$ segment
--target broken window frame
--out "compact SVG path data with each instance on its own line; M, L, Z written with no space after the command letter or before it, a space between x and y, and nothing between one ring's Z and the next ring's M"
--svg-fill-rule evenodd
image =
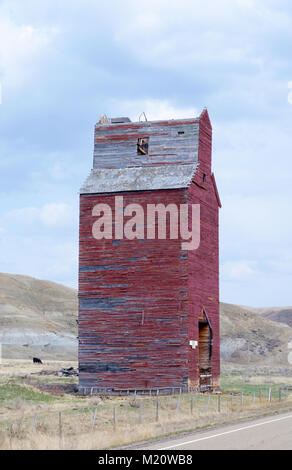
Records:
M137 155L141 155L143 156L148 155L149 145L149 137L139 137L137 143Z

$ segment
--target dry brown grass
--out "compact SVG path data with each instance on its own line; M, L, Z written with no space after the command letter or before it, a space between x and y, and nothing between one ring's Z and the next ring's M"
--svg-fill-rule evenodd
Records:
M26 362L9 360L13 367L1 368L0 383L0 449L99 449L124 446L131 443L150 439L164 435L197 429L203 427L266 413L292 408L292 393L287 396L283 393L284 400L279 403L277 392L279 382L282 386L285 382L285 376L275 380L272 404L267 401L267 386L263 387L269 378L264 376L260 378L243 376L239 377L228 376L221 380L227 390L245 391L242 404L240 392L231 398L231 394L221 394L221 410L218 412L218 396L205 394L166 396L159 397L159 416L157 422L156 417L157 397L116 397L94 396L81 397L67 393L52 395L50 387L46 393L40 392L40 379L43 384L51 385L52 376L37 376L35 365ZM69 364L57 361L51 361L43 366L37 366L40 370L52 371ZM59 412L62 412L62 438L59 434ZM92 432L92 421L95 409L97 409L95 425ZM53 376L60 384L65 383L66 379ZM19 380L26 371L29 381ZM115 407L117 421L114 425L113 414ZM142 402L142 421L139 420L140 408ZM257 390L255 401L253 399L252 390ZM36 426L32 424L37 413ZM190 407L193 399L193 408ZM261 388L261 399L259 394Z
M0 376L11 377L17 377L42 372L40 371L45 370L48 372L58 370L62 368L66 368L71 366L77 368L79 364L75 361L68 361L48 360L44 360L42 364L35 364L31 361L26 359L2 359L2 361L0 364Z
M142 422L139 424L139 410L136 405L141 402L139 398L124 399L102 400L96 405L91 405L96 396L84 400L84 405L65 408L59 404L38 412L36 429L33 434L33 418L34 414L23 408L18 416L14 415L14 422L6 421L0 435L0 449L101 449L127 445L131 443L145 440L172 433L185 431L261 414L292 408L292 398L280 403L275 401L271 404L265 399L257 398L255 403L251 397L244 397L243 407L239 396L233 397L232 402L229 395L221 396L221 411L218 413L218 396L211 396L207 410L208 397L204 395L195 395L193 412L191 415L190 401L191 397L186 395L179 397L159 397L159 420L156 422L156 400L148 397L143 398L143 407ZM94 406L98 407L94 431L92 433L92 422ZM62 438L59 434L59 413L62 409ZM113 407L117 408L117 424L113 423ZM177 411L177 403L180 399L180 407Z
M7 434L0 433L0 448L5 449L77 449L92 450L124 446L134 442L143 441L176 432L176 433L193 430L204 427L218 424L236 419L241 419L262 414L267 411L265 407L255 406L253 409L237 410L230 412L222 412L220 415L213 411L207 413L197 413L192 416L184 414L169 419L168 415L159 418L159 422L143 422L142 424L124 423L118 423L115 428L112 426L104 426L104 421L98 425L96 430L92 433L88 428L86 433L82 425L77 429L72 426L71 431L68 427L60 440L57 429L52 433L49 424L41 423L38 425L35 435L30 432L25 432L15 424ZM280 408L273 406L269 411L276 411Z

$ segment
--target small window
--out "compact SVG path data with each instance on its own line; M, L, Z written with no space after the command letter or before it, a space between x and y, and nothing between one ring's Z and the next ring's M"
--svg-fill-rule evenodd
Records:
M184 131L178 131L178 135L183 135L184 133Z
M142 138L138 138L137 147L137 154L140 155L148 155L149 138L148 137L144 137Z
M203 174L203 182L206 183L207 179L207 175L205 174Z

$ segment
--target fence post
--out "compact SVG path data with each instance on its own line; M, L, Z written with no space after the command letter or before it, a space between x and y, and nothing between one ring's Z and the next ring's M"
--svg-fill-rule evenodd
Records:
M59 412L59 446L62 450L63 446L63 435L62 418L62 412Z
M283 400L282 399L282 390L283 389L279 388L279 401Z
M241 392L241 407L243 407L243 400L244 402L243 397L243 392Z
M114 406L113 411L113 419L114 429L116 426L117 419L116 414L116 406Z
M253 392L253 403L255 403L255 399L256 397L255 392Z
M18 423L18 432L20 433L21 431L24 418L24 413L23 411L20 419Z
M156 422L160 421L159 420L159 401L157 396L156 403Z
M35 413L33 421L32 430L32 434L35 434L37 422L37 415L38 417L37 413Z
M268 401L271 402L271 394L272 390L270 386L268 394Z
M194 398L195 397L191 396L191 414L193 414L193 408L194 402Z
M178 414L180 406L180 398L178 398L176 410L176 414Z
M94 431L95 423L97 412L97 408L95 408L94 411L94 413L92 421L92 432Z
M10 450L12 450L12 444L13 428L13 424L11 421L9 424L9 438Z
M139 409L138 423L141 424L142 420L142 413L143 403L141 399Z
M218 412L221 412L221 395L218 395Z
M211 396L209 395L208 395L206 407L206 412L208 412L210 401Z

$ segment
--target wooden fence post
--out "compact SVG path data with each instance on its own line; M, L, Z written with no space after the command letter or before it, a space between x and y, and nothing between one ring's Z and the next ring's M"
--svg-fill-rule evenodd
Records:
M283 400L282 399L282 390L283 389L279 388L279 401Z
M218 412L221 412L221 395L218 395Z
M59 412L59 446L61 450L63 447L63 434L62 417L62 412Z
M180 398L178 398L177 403L176 410L176 414L178 414L180 406Z
M12 450L12 444L13 428L13 424L11 421L9 424L9 438L10 450Z
M116 406L114 406L113 411L113 419L114 429L116 426L117 421L116 410Z
M272 390L270 386L268 393L268 401L271 402L271 396Z
M243 392L241 392L241 400L240 398L241 407L243 407Z
M256 396L255 392L253 392L253 403L255 403L255 400Z
M38 417L37 413L35 413L33 421L32 430L32 434L35 434L36 430L37 420L37 415Z
M143 403L141 399L139 409L138 423L141 424L142 420L142 413Z
M206 407L206 412L208 412L210 401L211 396L209 395L208 395Z
M156 403L156 422L160 421L159 420L159 401L157 396Z
M97 408L94 409L94 414L93 416L91 429L92 433L94 431L95 423L97 412Z
M193 414L193 408L194 402L194 398L195 397L191 396L191 414Z
M24 413L23 411L20 419L18 423L18 433L20 433L22 428L22 426L24 419Z

